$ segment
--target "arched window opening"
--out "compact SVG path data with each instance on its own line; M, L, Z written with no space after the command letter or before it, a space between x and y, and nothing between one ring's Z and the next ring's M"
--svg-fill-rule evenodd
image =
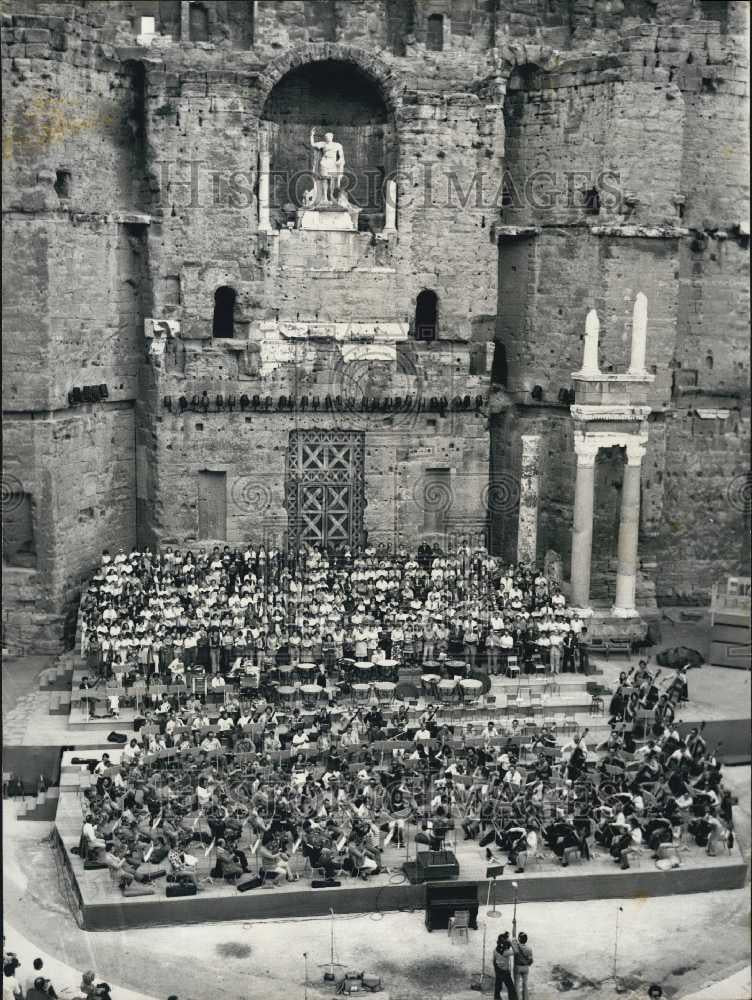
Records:
M438 298L435 292L431 290L424 290L419 293L416 302L414 332L415 340L431 341L436 340L438 315Z
M213 338L232 338L234 334L234 313L236 298L236 292L231 286L220 286L215 293L215 301L213 319Z
M203 4L195 3L191 3L189 9L189 38L191 42L209 42L209 22L208 13Z
M427 24L426 43L426 47L431 50L438 51L442 51L444 43L444 16L441 14L431 14L428 18Z

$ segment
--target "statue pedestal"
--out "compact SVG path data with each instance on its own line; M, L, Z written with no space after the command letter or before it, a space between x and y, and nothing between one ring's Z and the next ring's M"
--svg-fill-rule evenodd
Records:
M341 206L331 205L312 208L301 208L296 211L297 225L298 229L318 231L358 231L358 218L360 210L355 208L347 209Z

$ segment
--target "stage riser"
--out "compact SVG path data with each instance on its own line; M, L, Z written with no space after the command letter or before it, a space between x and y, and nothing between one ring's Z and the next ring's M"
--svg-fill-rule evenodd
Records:
M709 659L711 664L729 668L747 670L752 669L752 647L748 645L736 645L725 642L718 642L712 641Z
M361 886L351 889L309 889L282 893L270 888L226 897L167 899L164 895L109 904L83 905L84 928L89 931L129 929L165 924L190 924L232 920L257 920L328 915L331 908L337 914L346 914L424 908L424 886L407 884L398 886ZM556 902L598 899L639 898L744 888L746 866L740 862L717 867L621 872L606 875L570 874L554 877L518 877L520 906L527 902ZM511 905L514 893L510 881L496 881L496 907ZM489 882L476 882L481 902L486 901ZM160 883L158 894L164 891Z
M544 702L542 708L536 705L532 707L526 702L516 706L493 706L465 709L461 706L446 709L436 717L440 721L448 721L447 716L460 716L463 722L476 722L480 719L485 721L489 719L502 721L507 719L547 715L560 720L566 716L590 712L591 703L589 699L578 703ZM87 722L81 712L77 710L69 716L69 726L74 733L76 729L99 730L106 732L113 730L130 732L133 727L134 711L124 709L119 719L109 718L94 718ZM293 707L301 707L297 702Z

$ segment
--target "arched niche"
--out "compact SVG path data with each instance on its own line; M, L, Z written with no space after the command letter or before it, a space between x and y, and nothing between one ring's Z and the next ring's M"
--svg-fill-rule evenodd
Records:
M413 330L413 334L416 340L427 341L436 340L438 327L438 297L435 291L428 289L424 289L417 295Z
M353 62L332 58L305 63L286 72L269 91L261 116L261 126L270 155L270 205L275 210L287 204L301 206L304 191L312 187L313 152L310 146L311 128L317 127L316 140L323 139L325 131L331 131L343 148L346 162L345 181L350 201L364 210L364 216L383 211L384 197L383 180L397 169L396 139L393 116L375 79Z
M230 286L221 286L216 289L214 296L214 304L212 334L214 338L234 338L236 290Z

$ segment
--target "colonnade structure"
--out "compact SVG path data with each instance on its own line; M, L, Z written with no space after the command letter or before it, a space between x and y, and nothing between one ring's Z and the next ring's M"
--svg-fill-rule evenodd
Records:
M590 596L595 470L597 454L601 448L623 447L626 453L619 525L615 603L611 612L615 618L637 618L636 597L641 467L648 439L647 423L651 408L647 403L649 388L655 377L646 370L647 297L641 291L636 298L633 311L630 364L626 374L601 373L598 360L599 320L594 308L587 315L582 369L572 374L575 391L575 403L570 408L574 423L574 447L577 461L572 538L571 571L571 601L574 606L588 609Z

